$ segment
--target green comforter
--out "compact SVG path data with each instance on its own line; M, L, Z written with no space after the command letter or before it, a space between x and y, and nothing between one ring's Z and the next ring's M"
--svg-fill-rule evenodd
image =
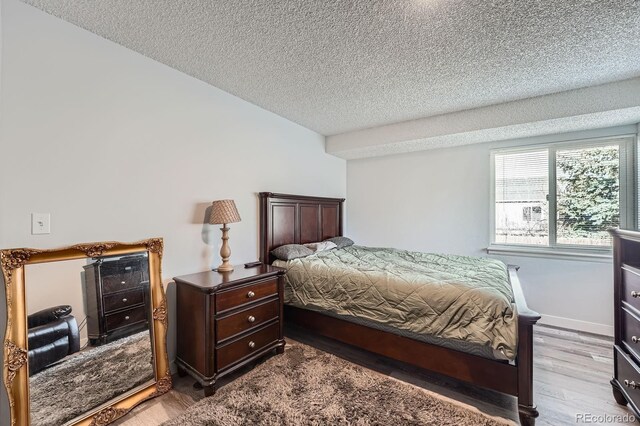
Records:
M332 312L339 315L356 316L410 332L490 346L496 355L501 354L508 359L515 359L517 344L517 317L506 265L494 259L449 255L431 254L392 249L352 246L346 248L320 252L307 257L286 261L275 261L275 265L286 268L285 303L302 308Z

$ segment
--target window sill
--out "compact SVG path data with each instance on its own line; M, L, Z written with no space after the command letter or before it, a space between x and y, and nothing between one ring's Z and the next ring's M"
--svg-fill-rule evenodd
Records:
M603 263L612 263L612 250L582 249L561 248L521 246L501 245L491 245L485 250L489 254L508 256L521 256L528 257L545 258L561 260L570 260L585 261Z

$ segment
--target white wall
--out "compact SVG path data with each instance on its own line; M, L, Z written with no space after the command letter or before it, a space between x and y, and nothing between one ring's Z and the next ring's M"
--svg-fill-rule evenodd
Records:
M490 149L517 144L543 143L562 138L569 139L636 132L635 126L495 143L471 145L391 156L349 161L347 169L348 233L358 244L397 247L414 250L484 256L490 235ZM528 304L543 315L544 322L611 335L613 322L613 291L611 262L597 263L582 261L524 257L497 257L508 263L521 265L520 276Z
M258 191L270 191L331 196L345 196L346 162L325 153L324 137L231 95L15 0L2 0L2 61L0 109L0 242L2 248L28 246L46 248L81 242L108 240L132 241L155 236L164 237L163 277L168 280L177 275L201 271L219 263L219 232L216 226L203 225L205 207L214 199L235 198L243 222L231 225L230 242L234 264L258 259ZM51 235L30 236L30 212L51 212Z

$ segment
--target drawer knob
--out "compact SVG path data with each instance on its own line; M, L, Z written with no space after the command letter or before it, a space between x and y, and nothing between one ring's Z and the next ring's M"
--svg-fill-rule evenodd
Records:
M125 320L129 320L130 318L130 316L125 316Z
M249 316L247 319L249 323L254 323L256 319L254 316Z
M634 381L624 380L624 385L628 387L633 389L637 389L640 385L638 384Z
M249 348L253 349L254 347L255 349L255 342L251 341L248 344Z
M638 337L634 336L632 336L631 341L634 343L638 343L638 339L639 341Z
M637 298L640 297L640 292L633 291L632 290L631 295L633 298Z
M121 281L122 286L123 285L126 284L126 281ZM635 296L634 295L634 297L635 297Z
M127 298L123 298L122 301L122 302L126 302L125 303L129 300Z
M250 291L247 293L247 297L249 298L253 298L255 295L256 294L252 291Z

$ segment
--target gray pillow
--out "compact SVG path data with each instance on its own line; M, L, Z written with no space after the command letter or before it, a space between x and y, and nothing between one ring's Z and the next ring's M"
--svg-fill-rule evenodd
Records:
M329 241L334 243L337 247L337 249L341 249L350 246L354 245L354 241L347 237L341 236L337 236L339 237L335 237L327 239L324 241Z
M283 260L290 260L294 259L308 256L314 253L314 251L302 245L298 244L288 244L286 245L280 246L270 252L274 256L278 259Z

